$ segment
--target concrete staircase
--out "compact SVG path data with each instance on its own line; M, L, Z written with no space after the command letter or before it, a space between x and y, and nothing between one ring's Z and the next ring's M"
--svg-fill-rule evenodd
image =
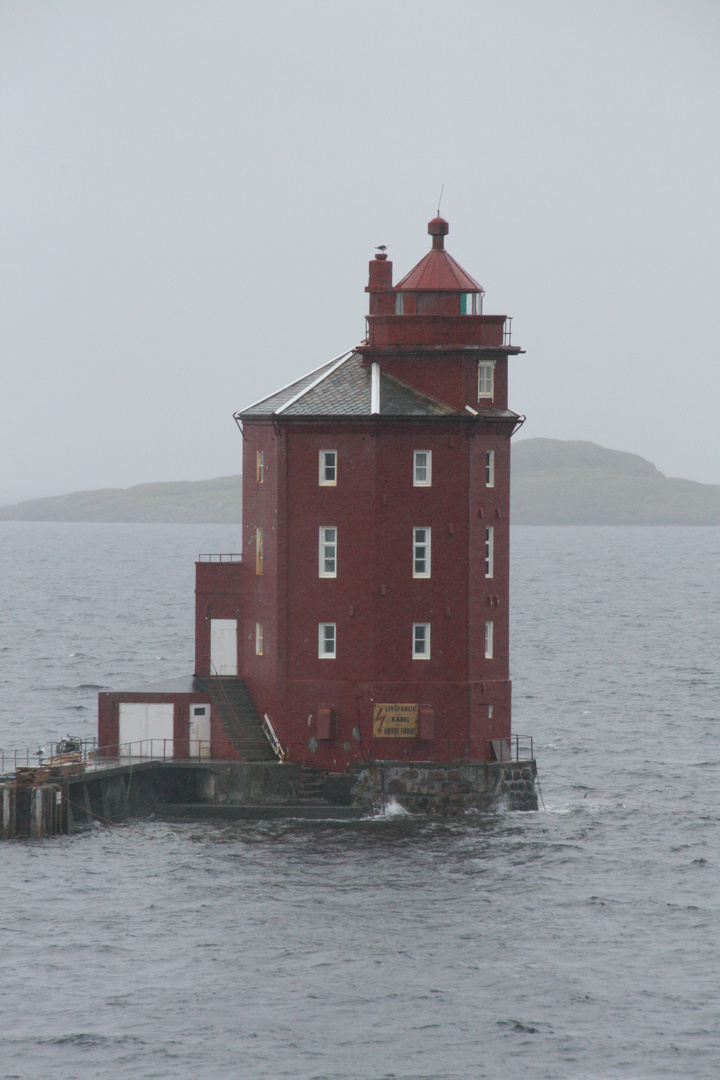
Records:
M328 774L328 770L310 769L304 767L301 772L300 780L298 788L298 802L302 804L306 803L315 804L326 802L325 793Z
M237 677L213 676L196 679L198 683L212 696L214 708L222 719L224 729L230 741L242 760L247 761L277 761L276 756L267 738L262 730L262 721L251 698L243 679Z

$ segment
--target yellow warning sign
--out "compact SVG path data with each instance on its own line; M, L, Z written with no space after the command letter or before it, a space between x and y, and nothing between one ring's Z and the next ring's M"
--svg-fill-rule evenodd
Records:
M418 704L411 704L386 703L373 705L373 734L375 738L413 738L418 736Z

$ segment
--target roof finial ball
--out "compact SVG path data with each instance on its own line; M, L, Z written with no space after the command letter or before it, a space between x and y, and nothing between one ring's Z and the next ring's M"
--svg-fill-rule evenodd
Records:
M438 216L428 223L428 233L433 237L433 241L432 245L434 250L444 250L444 236L448 234L449 230L449 225L446 220Z

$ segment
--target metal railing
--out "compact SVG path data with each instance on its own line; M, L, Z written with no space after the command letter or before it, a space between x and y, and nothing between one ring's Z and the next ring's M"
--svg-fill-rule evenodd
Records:
M150 739L99 746L96 738L85 740L71 740L77 748L69 752L66 748L68 740L48 744L49 750L44 747L26 748L10 751L0 750L0 776L14 775L18 769L61 770L68 765L79 764L89 771L148 761L194 760L211 760L211 740L187 739Z
M57 742L14 750L7 750L0 749L0 774L15 772L18 767L29 767L46 765L52 760L70 752L78 755L78 760L85 761L93 758L97 751L97 738L83 740L68 737Z
M506 317L505 324L503 328L503 345L510 346L512 342L512 325L513 317Z
M242 553L199 553L197 562L242 562Z
M94 758L88 764L94 769L117 766L117 764L136 763L148 761L195 760L209 760L211 756L211 740L191 739L165 739L151 738L151 739L113 744L97 748Z
M520 762L534 759L533 737L514 734L508 737L499 739L486 739L486 745L485 760L489 762Z
M99 746L96 738L88 739L64 739L44 747L28 747L11 751L0 750L0 776L14 775L18 768L59 769L68 764L82 764L86 771L95 771L120 765L154 761L210 760L212 756L210 740L188 739L150 739ZM533 737L514 734L509 737L485 740L485 762L520 762L534 759ZM264 730L281 762L285 756L278 741ZM274 732L266 715L265 720L274 737ZM69 751L67 746L71 743L74 748Z

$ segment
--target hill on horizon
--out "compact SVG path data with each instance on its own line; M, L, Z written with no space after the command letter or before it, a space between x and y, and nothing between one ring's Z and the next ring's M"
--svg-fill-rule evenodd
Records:
M533 438L513 442L511 516L514 525L720 525L720 487L662 475L655 465L636 454L605 448L588 441ZM27 501L0 508L0 520L29 521L147 523L241 523L242 480L240 475L201 481L148 483L126 488L101 489Z
M609 449L587 441L531 438L514 442L512 452L511 519L514 525L713 525L720 524L720 487L679 478L668 478L651 463L637 454Z
M159 482L136 485L129 488L111 488L86 491L26 501L10 506L0 507L0 520L31 521L133 523L239 523L241 519L242 493L242 478L238 475L203 481Z

